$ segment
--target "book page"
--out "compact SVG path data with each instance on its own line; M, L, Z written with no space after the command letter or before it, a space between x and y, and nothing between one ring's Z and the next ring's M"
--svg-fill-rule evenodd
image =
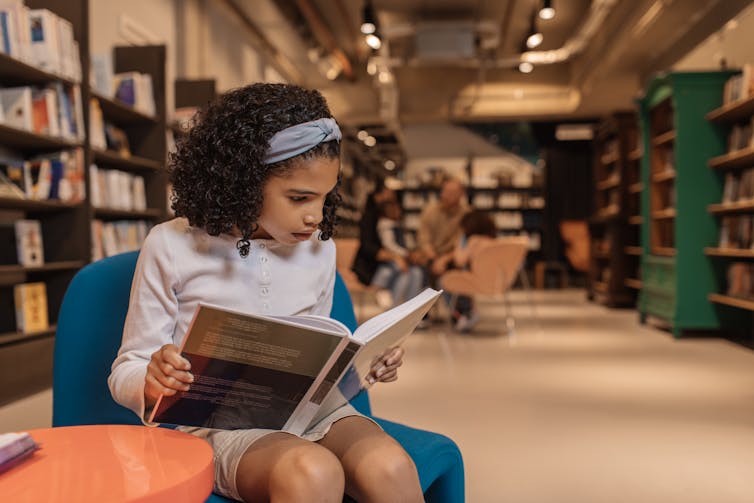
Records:
M226 429L249 428L264 428L281 429L311 387L321 370L343 339L343 335L328 333L269 317L247 315L201 305L184 340L182 354L191 362L194 381L188 391L161 397L152 416L152 421L165 423Z
M406 317L410 316L414 313L421 311L422 313L417 323L426 313L442 292L429 288L427 288L415 297L405 302L366 321L355 330L353 338L361 342L367 342L393 324ZM413 330L415 323L410 330Z

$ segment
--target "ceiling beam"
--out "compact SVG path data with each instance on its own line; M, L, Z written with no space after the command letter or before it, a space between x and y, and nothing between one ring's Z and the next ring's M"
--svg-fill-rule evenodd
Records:
M355 76L352 65L348 57L338 44L331 30L324 21L315 7L310 0L296 0L296 4L309 24L314 34L318 41L328 52L334 56L341 66L343 74L348 80L355 81Z
M266 36L239 5L233 0L219 0L238 17L247 30L257 42L265 56L267 57L272 65L292 83L303 85L304 81L302 74L286 55L281 52L276 46L272 44Z

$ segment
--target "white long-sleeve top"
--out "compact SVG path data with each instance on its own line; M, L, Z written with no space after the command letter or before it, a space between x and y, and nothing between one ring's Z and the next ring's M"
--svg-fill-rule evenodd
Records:
M409 250L397 242L395 234L395 230L398 225L396 221L382 216L378 221L377 226L378 235L380 239L380 243L383 248L401 257L405 257L409 255Z
M270 315L318 314L328 316L331 310L335 273L335 246L333 240L319 241L315 233L310 240L293 245L283 245L273 240L252 240L250 255L245 259L239 256L236 246L237 238L229 235L211 236L201 229L191 228L186 219L178 218L153 227L142 247L135 270L121 347L112 367L108 382L111 393L117 402L133 411L143 420L145 411L144 390L146 370L152 354L165 344L180 345L199 301L245 312Z

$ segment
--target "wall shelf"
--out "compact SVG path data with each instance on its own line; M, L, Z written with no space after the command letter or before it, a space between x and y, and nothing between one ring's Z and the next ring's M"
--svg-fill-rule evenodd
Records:
M749 97L744 99L735 101L714 110L706 115L706 119L709 121L718 123L735 122L743 119L747 119L754 115L754 97Z
M715 293L710 293L708 297L709 300L714 303L738 308L750 311L754 311L754 298L741 298Z
M704 249L705 255L712 257L722 257L733 258L750 259L754 259L754 250L750 249L724 248L720 248L708 247Z

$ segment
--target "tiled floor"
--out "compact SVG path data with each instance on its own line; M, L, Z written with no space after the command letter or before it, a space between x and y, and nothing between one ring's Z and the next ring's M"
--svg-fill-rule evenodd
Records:
M377 415L443 433L457 440L465 456L468 502L475 503L513 502L518 503L622 502L651 503L751 503L754 496L754 352L721 339L673 340L668 333L639 325L635 310L610 310L585 302L582 290L537 292L538 324L521 292L514 292L514 312L518 324L513 336L496 333L503 319L495 306L484 306L478 332L472 335L451 334L442 325L412 335L406 344L407 354L399 382L377 386L370 392ZM46 393L0 409L0 431L49 425L51 393Z

